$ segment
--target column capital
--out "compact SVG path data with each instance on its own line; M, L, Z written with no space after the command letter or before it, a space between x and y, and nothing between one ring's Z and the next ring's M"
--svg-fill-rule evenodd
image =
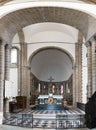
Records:
M95 35L91 37L90 40L92 43L95 39L96 42L96 35Z
M0 44L4 45L5 46L6 45L6 41L0 37Z
M92 42L91 41L87 41L86 45L85 43L86 47L93 45L92 44Z
M5 42L5 40L0 37L0 44L4 44Z
M6 43L5 48L11 49L12 48L11 44L7 44Z

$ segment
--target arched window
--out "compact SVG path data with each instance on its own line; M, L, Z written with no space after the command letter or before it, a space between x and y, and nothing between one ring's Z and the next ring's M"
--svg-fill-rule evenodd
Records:
M17 64L17 49L16 48L12 48L11 51L11 64Z
M52 93L55 93L55 85L52 85Z
M63 94L63 85L61 85L60 88L60 93Z
M40 94L40 87L41 87L40 83L38 83L38 91Z

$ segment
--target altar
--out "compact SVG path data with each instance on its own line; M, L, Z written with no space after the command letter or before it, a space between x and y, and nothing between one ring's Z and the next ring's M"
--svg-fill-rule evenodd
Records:
M38 99L39 99L40 102L38 103L43 104L61 104L62 102L63 96L61 95L54 95L51 94L47 95L39 95Z

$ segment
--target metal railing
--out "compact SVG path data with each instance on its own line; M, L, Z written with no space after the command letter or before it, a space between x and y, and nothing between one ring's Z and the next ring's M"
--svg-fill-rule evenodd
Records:
M34 114L6 114L4 122L4 124L15 126L25 127L30 128L41 128L58 129L79 128L84 128L86 127L85 122L85 115L79 115L73 114L75 115L70 115L56 114L56 116L57 117L48 119L46 115L46 118L43 118L39 116L39 118L36 118L32 115Z
M57 124L56 128L59 129L63 129L76 128L85 128L86 127L85 124L85 116L83 115L75 115L77 114L71 115L64 115L58 114L60 115L56 115L56 123L57 121L56 125Z

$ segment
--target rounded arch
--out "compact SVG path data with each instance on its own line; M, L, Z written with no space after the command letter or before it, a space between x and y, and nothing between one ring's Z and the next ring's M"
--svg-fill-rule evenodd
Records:
M70 26L63 24L57 23L45 22L43 23L38 23L30 25L24 28L23 27L23 31L25 35L25 42L27 43L36 42L34 41L38 42L37 41L39 42L43 40L44 41L56 41L57 38L57 41L61 41L61 40L65 42L71 41L72 43L77 42L78 36L78 30L74 28L71 26ZM36 38L37 36L38 38L38 39ZM46 38L47 36L47 40Z
M73 71L74 62L73 58L70 54L70 53L65 50L58 47L43 47L45 48L41 48L37 50L30 56L29 61L29 66L31 69L31 71L39 80L44 81L48 81L48 80L50 76L54 77L54 81L64 81L68 80L71 75L72 75Z
M67 54L70 58L70 59L72 63L74 68L74 62L75 64L73 56L66 50L61 48L62 47L54 47L50 46L52 47L43 47L38 49L31 54L28 60L28 66L30 67L31 62L33 57L38 53L44 50L51 49L55 49Z
M90 15L81 11L80 11L73 9L66 8L62 7L49 7L45 6L47 7L35 7L29 8L18 10L8 14L2 18L1 17L0 24L0 29L1 27L0 35L3 37L5 37L4 40L7 36L7 38L12 40L13 36L23 28L29 25L36 23L51 22L60 23L72 26L80 31L86 39L86 40L92 36L96 31L96 19ZM6 28L5 28L8 24L9 26Z

